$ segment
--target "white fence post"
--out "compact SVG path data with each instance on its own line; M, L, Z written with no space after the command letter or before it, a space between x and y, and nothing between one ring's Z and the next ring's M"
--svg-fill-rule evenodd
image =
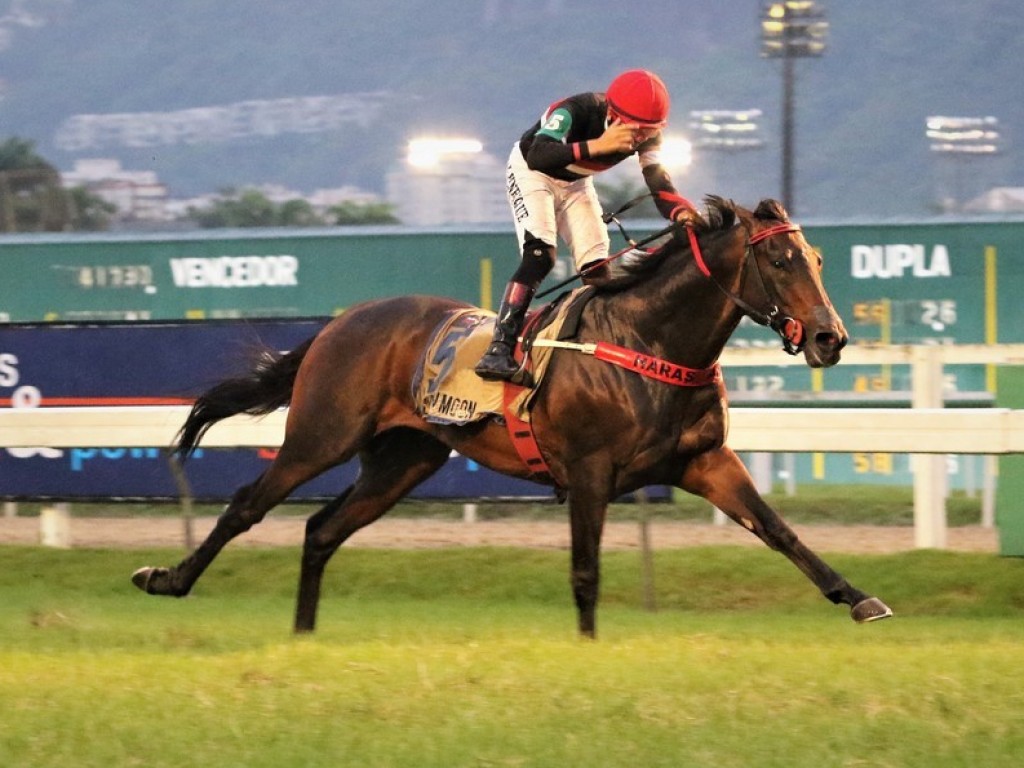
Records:
M995 527L995 501L998 470L998 458L993 455L987 455L982 458L984 465L983 476L982 499L981 527L989 529Z
M945 502L946 469L946 457L941 454L913 454L912 459L914 478L914 507L915 547L944 549L947 544L947 526ZM937 346L917 346L912 351L912 408L943 408L941 349Z
M62 503L49 507L45 507L40 510L40 541L42 546L66 549L71 547L70 516L69 505Z

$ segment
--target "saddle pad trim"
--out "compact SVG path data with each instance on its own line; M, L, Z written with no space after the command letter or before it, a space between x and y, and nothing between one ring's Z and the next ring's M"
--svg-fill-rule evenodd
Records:
M553 478L549 467L541 452L535 437L531 423L521 420L517 414L517 409L513 404L523 391L523 387L505 382L504 389L503 406L506 425L512 443L517 453L524 464L539 479L549 480Z

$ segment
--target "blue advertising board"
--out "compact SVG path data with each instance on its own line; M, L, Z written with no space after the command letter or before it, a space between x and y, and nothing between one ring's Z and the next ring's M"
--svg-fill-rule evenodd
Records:
M0 407L16 407L184 404L219 380L244 371L256 348L290 349L321 330L328 318L310 319L182 322L0 325ZM13 448L0 451L0 499L176 498L179 493L165 447L129 448L113 446L106 448ZM444 498L551 497L551 491L543 486L502 476L456 454L441 470L412 493L415 498ZM265 470L273 456L272 450L235 449L199 451L186 463L186 475L194 498L205 500L224 500ZM311 481L294 492L292 499L331 498L341 493L355 478L359 466L353 461Z

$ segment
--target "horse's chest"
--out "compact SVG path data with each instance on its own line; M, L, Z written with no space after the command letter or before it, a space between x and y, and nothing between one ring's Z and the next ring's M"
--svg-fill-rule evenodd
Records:
M718 403L716 407L708 408L696 419L681 430L677 445L678 453L693 455L719 448L724 444L728 430L728 413L723 403Z
M634 410L635 420L628 431L631 440L623 441L622 449L634 454L660 459L673 457L680 454L693 455L718 448L725 442L728 426L728 416L724 400L705 390L688 390L683 397L654 398Z

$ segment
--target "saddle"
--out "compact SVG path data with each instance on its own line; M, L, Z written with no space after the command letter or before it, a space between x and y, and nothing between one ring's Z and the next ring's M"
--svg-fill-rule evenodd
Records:
M563 294L547 305L529 314L515 352L516 360L523 361L532 383L532 388L499 381L484 381L472 370L492 339L496 316L494 312L477 308L450 311L433 331L411 385L418 415L433 424L462 425L492 417L505 417L510 409L518 420L528 423L530 404L545 375L553 348L536 343L539 339L562 340L576 337L582 308L593 294L593 288L584 287Z
M553 482L554 478L541 452L529 422L531 404L544 378L553 349L563 340L576 336L582 309L593 294L593 288L585 287L563 294L547 305L528 315L514 354L523 366L532 387L507 382L482 380L473 370L492 338L496 316L492 311L475 308L450 311L433 331L412 382L413 396L418 415L433 424L462 425L491 418L504 421L514 448L534 479L541 482ZM564 494L556 485L556 496L564 501Z

